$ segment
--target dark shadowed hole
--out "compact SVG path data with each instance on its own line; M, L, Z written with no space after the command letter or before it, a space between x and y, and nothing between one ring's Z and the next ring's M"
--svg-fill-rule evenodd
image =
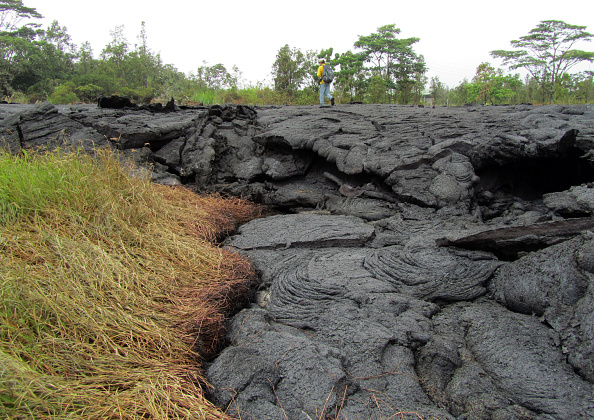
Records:
M476 171L481 180L477 190L481 192L488 191L498 198L508 196L515 197L528 201L540 199L546 193L565 191L571 187L576 186L594 181L594 167L592 162L578 158L584 152L574 149L564 157L535 159L515 162L502 165L493 165Z

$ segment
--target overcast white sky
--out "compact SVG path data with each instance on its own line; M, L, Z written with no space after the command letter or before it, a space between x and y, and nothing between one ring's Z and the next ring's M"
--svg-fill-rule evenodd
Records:
M271 68L279 49L286 44L304 51L331 48L340 53L353 49L359 35L369 35L382 25L392 24L401 29L400 38L419 37L420 41L414 46L416 52L425 56L429 77L437 76L450 87L455 87L465 78L471 80L479 63L489 62L496 67L501 67L501 63L489 55L489 51L497 49L511 49L510 41L526 34L543 20L560 20L570 24L587 26L587 32L594 33L594 0L500 0L488 2L477 0L394 0L330 1L236 0L108 0L92 1L70 0L23 0L26 6L33 7L45 17L43 26L47 27L54 19L66 27L74 43L79 46L87 40L92 44L95 58L111 40L110 31L121 25L131 47L138 42L141 22L145 22L149 48L156 53L160 53L164 63L171 64L184 73L194 72L205 60L209 66L222 62L230 72L233 65L237 65L246 82L270 82ZM579 44L580 49L594 52L594 42ZM583 69L594 70L594 64L587 64ZM321 5L330 5L330 10L323 11Z

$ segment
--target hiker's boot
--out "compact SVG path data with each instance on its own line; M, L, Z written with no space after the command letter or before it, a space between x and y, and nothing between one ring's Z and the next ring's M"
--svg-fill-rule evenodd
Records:
M335 105L335 101L333 96L331 99L331 105L334 106Z

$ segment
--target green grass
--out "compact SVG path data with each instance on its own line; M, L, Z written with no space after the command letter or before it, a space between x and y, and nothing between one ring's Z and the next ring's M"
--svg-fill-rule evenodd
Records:
M159 186L130 175L130 169L107 151L94 158L82 154L57 152L46 154L0 154L0 418L21 419L102 419L227 418L205 399L200 361L218 351L224 332L225 317L242 304L257 277L248 262L215 246L215 238L235 228L237 224L259 216L259 209L241 199L225 200L216 196L198 196L185 189Z
M3 153L0 159L0 223L4 224L16 220L20 217L34 217L51 209L68 205L69 209L78 207L77 211L81 212L81 203L89 203L90 193L97 193L97 191L91 191L84 181L80 179L82 160L69 160L67 165L62 161L63 157L59 154L48 154L41 159L37 157L32 159L26 151L23 155L13 156L7 153Z
M221 104L222 101L217 91L206 89L204 90L200 90L193 93L190 100L195 103L199 103L204 105L208 105Z
M319 103L319 98L316 92L300 92L292 94L276 91L268 87L257 85L255 86L248 86L240 89L234 88L235 89L218 90L206 89L194 91L186 102L190 104L216 105L229 104L258 105L315 105Z

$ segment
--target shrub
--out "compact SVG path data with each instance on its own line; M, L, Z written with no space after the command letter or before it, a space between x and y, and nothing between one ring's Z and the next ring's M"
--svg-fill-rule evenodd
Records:
M93 103L97 102L98 98L105 95L102 87L92 84L86 84L88 85L79 86L75 88L75 92L77 97L82 101L88 103Z
M120 95L128 97L133 101L137 103L146 104L150 103L155 97L154 92L152 89L144 87L134 88L135 89L125 87L121 87L119 90Z
M79 102L79 99L75 93L75 85L71 82L67 82L57 87L49 97L49 101L53 104L70 104L74 103Z

